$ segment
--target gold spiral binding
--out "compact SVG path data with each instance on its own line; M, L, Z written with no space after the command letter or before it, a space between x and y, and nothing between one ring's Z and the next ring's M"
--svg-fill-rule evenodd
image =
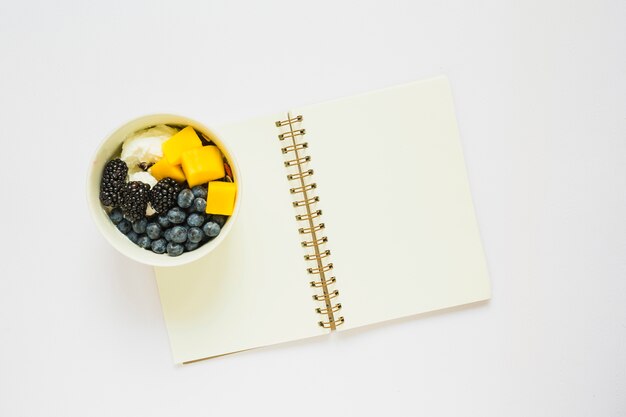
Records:
M282 121L278 121L276 122L276 126L279 127L286 126L288 123L291 127L291 124L297 122L301 122L303 119L304 118L300 115L294 118L290 118L290 117L286 120Z
M320 223L318 224L312 228L300 228L299 231L300 234L307 234L312 232L310 231L317 231L321 230L325 228L325 224L324 223Z
M290 191L291 194L304 193L311 190L316 188L318 184L314 183L310 183L312 184L306 184L302 186L298 187L291 188Z
M316 196L303 200L295 201L292 203L294 207L299 207L316 203L317 202L319 202L319 197L317 196Z
M335 304L331 310L331 311L335 312L339 311L342 307L341 303L336 303L338 304ZM316 312L321 314L325 314L328 312L327 309L323 308L318 308L317 307Z
M295 216L296 220L306 222L307 226L298 229L299 234L306 235L311 239L300 242L303 248L314 250L304 256L305 262L314 262L313 266L306 268L308 274L319 275L319 281L310 281L310 286L321 290L321 294L312 295L315 301L323 302L324 306L315 309L316 313L324 315L327 319L317 322L322 327L334 330L345 321L343 316L339 317L335 315L342 307L341 303L333 303L333 299L339 296L339 290L329 288L336 283L336 276L329 277L325 275L334 268L333 262L327 262L327 258L332 254L330 250L320 248L328 242L328 237L317 234L325 229L325 224L317 221L322 214L322 210L313 208L320 200L318 196L312 195L317 187L317 183L308 181L314 173L313 169L304 168L311 160L311 156L303 154L310 148L308 142L301 141L302 137L306 134L306 130L299 125L303 120L303 116L300 115L293 117L288 113L286 119L275 122L276 127L286 129L277 134L280 141L289 141L280 149L283 155L291 154L292 159L284 160L284 166L291 171L287 175L288 181L295 181L297 185L289 189L290 194L302 194L291 204L300 212Z
M339 295L339 291L337 290L333 290L333 291L327 294L319 295L314 295L312 296L314 300L319 301L323 301L327 299L331 299L336 297ZM332 306L328 308L331 308L332 310Z
M323 287L324 284L329 285L333 284L336 282L336 278L334 277L329 278L331 279L326 279L325 283L323 283L320 281L310 281L310 286L313 287Z
M290 152L294 152L297 150L299 150L308 148L308 144L309 143L305 142L303 143L299 143L295 145L291 145L281 148L282 154L286 154Z
M322 210L315 210L317 211L309 212L306 214L301 215L297 215L295 216L296 220L301 221L307 221L320 216L322 215Z
M307 268L307 272L310 274L321 274L322 272L326 272L332 269L333 269L334 265L330 263L320 268ZM315 260L320 259L323 257L315 255Z
M291 181L291 180L295 180L303 178L314 174L313 168L308 170L303 172L304 173L291 174L287 175L287 179Z
M302 241L301 244L304 247L318 247L328 241L328 239L326 236L310 241ZM316 255L318 254L317 252Z
M332 330L336 328L336 326L338 326L344 323L344 316L340 317L336 320L330 320L326 322L322 321L318 322L318 323L321 327L328 328Z
M305 134L306 133L305 129L301 129L299 130L293 131L281 134L280 136L279 134L279 139L282 140L290 138L294 138L297 136L301 136Z
M305 156L305 157L293 159L294 160L285 161L284 165L286 166L284 167L298 166L310 161L310 156Z
M326 257L330 256L331 253L330 250L325 250L319 255L312 255L310 254L304 255L304 259L307 261L322 259Z

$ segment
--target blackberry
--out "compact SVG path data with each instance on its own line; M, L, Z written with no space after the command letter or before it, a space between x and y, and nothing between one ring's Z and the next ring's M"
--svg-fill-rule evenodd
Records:
M170 178L164 178L157 183L150 191L150 202L155 211L160 214L165 213L170 209L176 205L178 193L180 192L180 186L176 181Z
M119 203L120 207L123 211L125 216L129 221L134 222L144 217L146 212L146 208L148 203L149 197L150 186L145 183L137 181L132 181L125 184L121 189L119 193Z
M128 171L128 167L125 162L118 158L106 163L102 175L100 186L100 192L99 197L102 205L115 207L119 205L119 191L125 184Z

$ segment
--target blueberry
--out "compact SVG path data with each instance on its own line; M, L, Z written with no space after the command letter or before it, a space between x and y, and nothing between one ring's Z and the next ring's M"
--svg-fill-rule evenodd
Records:
M162 229L165 229L171 226L171 222L169 220L167 216L167 214L162 214L158 216L157 220Z
M175 224L179 224L184 222L186 218L186 214L181 208L175 207L171 209L170 209L167 215L168 220L172 223Z
M123 213L121 209L119 208L115 208L109 213L109 217L111 221L115 224L119 224L118 223L123 220Z
M185 250L185 251L189 252L194 250L198 248L199 247L199 243L194 243L187 241L184 246Z
M162 254L165 253L166 249L167 241L164 239L157 239L159 240L155 240L151 243L151 247L152 251L158 254Z
M148 223L146 227L146 233L149 238L154 240L159 238L161 234L161 227L156 223Z
M221 229L220 225L213 221L209 221L203 226L203 230L206 235L207 236L211 238L218 236L221 230Z
M163 236L168 242L172 240L172 230L171 228L164 230Z
M204 220L204 215L196 213L192 213L187 219L187 224L190 226L195 227L199 227L203 225L205 218Z
M145 233L148 220L145 217L133 222L132 227L135 232L139 234Z
M171 230L171 241L177 243L182 243L186 241L187 239L187 231L185 227L181 226L174 226Z
M147 236L146 235L142 235L138 237L137 245L145 249L147 249L151 247L151 243L152 243L151 239Z
M193 207L196 212L203 213L205 213L206 207L206 203L207 205L205 198L199 197L198 197L194 200Z
M183 189L179 194L177 200L178 206L181 208L187 208L191 206L193 202L194 198L194 195L190 189Z
M202 240L203 236L203 231L198 227L191 227L188 232L188 241L194 243L198 243Z
M218 215L213 215L211 220L216 223L220 226L220 228L224 226L225 223L227 218L226 216Z
M131 231L131 229L132 227L130 222L126 219L122 219L116 226L117 226L118 230L124 234L126 234Z
M128 232L127 236L130 241L136 244L137 244L139 236L137 233L131 230L131 231Z
M196 185L198 186L194 186L191 190L194 196L194 197L199 198L206 199L207 195L207 186L203 185Z
M166 248L168 255L173 256L178 256L182 254L184 250L184 249L183 245L176 243L171 242L169 243L168 243Z

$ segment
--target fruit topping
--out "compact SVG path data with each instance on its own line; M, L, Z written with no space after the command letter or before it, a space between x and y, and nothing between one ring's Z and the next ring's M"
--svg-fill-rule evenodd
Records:
M118 208L114 208L109 214L109 215L110 220L115 224L119 224L118 223L123 220L123 214L122 210Z
M187 224L192 227L199 227L203 225L205 218L206 217L202 214L194 213L192 215L191 213L187 219Z
M145 235L140 235L136 243L139 246L145 249L147 249L151 247L152 240L147 236Z
M131 223L127 220L126 219L122 219L116 226L121 233L125 234L125 235L129 233L132 229Z
M194 196L194 197L199 198L206 199L207 195L207 187L204 183L203 185L198 185L194 186L191 190Z
M146 228L148 221L145 217L143 217L138 220L132 223L132 228L136 233L141 234L145 233L146 232Z
M189 189L183 189L178 195L177 199L177 203L180 208L188 208L193 204L194 200L194 196L191 190Z
M150 191L150 203L156 212L160 214L167 213L169 209L175 206L180 187L177 182L170 178L163 178L155 185L154 185Z
M203 226L203 230L206 236L210 238L213 238L220 234L221 229L220 225L215 222L211 221L209 221Z
M128 166L121 159L117 158L110 161L105 165L102 175L101 181L99 198L103 205L116 207L119 203L119 191L125 184L128 171Z
M204 235L203 231L198 227L192 227L188 230L187 234L187 238L188 242L194 243L198 243L203 239Z
M177 225L179 226L175 226L170 230L172 230L171 235L171 241L177 243L182 243L186 241L187 239L187 228L183 226Z
M153 165L149 170L152 176L153 176L158 180L160 180L168 177L180 182L185 182L185 176L181 167L176 165L169 164L167 160L163 158Z
M194 211L201 213L205 213L206 207L206 203L207 205L205 198L199 197L197 197L194 201L193 205L194 209Z
M231 183L218 181L214 181L208 183L208 193L206 209L206 213L211 214L228 215L232 215L234 208L237 188L235 183Z
M196 148L202 148L202 142L191 125L183 129L162 144L162 149L164 157L170 165L179 165L181 162L181 155L186 151Z
M173 207L175 208L170 209L167 214L167 217L170 222L174 224L180 224L184 222L186 218L186 214L182 209L178 207Z
M185 151L182 155L182 168L189 186L192 187L225 177L225 171L221 151L215 146L206 146Z
M154 240L159 238L161 235L161 226L157 223L148 223L146 227L146 234L149 238Z
M159 125L131 135L123 144L121 157L108 161L103 171L100 190L100 199L115 227L133 243L156 254L167 254L174 257L196 249L219 235L229 215L233 213L237 187L233 182L231 169L218 147L204 136L202 140L191 126L179 131L166 125Z
M162 254L166 252L167 241L163 238L152 241L151 246L151 248L153 252L158 254Z
M184 251L184 246L178 243L177 243L172 242L168 243L166 248L168 255L173 256L177 256L181 255Z
M145 216L147 206L149 198L150 185L136 181L132 181L125 184L121 189L119 193L119 203L120 207L124 213L124 215L129 221L133 222L138 220Z

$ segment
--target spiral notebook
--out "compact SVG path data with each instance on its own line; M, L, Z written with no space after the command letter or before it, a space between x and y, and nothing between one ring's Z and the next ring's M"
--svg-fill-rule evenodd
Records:
M300 108L213 129L230 146L241 168L241 211L229 235L219 247L204 258L184 267L154 268L174 359L181 364L258 347L305 338L488 299L490 295L490 285L461 149L449 83L445 77L438 77L348 98Z

